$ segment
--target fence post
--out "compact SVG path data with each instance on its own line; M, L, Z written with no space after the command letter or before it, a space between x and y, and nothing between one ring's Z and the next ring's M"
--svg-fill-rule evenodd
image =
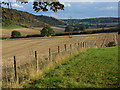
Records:
M66 46L66 44L64 44L65 49L65 53L67 51Z
M85 43L85 49L86 47L86 41Z
M86 48L88 48L88 44L86 42Z
M83 49L84 47L84 41L83 43Z
M78 52L79 50L79 42L78 44Z
M38 62L37 55L37 51L35 51L35 56L36 68L36 72L38 69Z
M15 78L15 82L17 82L17 68L16 61L16 57L14 55L14 70Z
M75 42L75 46L76 48L76 44Z
M70 54L72 54L72 45L70 43Z
M75 42L74 49L75 50L77 50L76 47L77 49L76 44Z
M51 61L51 49L49 47L49 61Z
M81 49L83 45L82 46L82 41L81 44Z
M60 47L58 45L58 55L60 55Z

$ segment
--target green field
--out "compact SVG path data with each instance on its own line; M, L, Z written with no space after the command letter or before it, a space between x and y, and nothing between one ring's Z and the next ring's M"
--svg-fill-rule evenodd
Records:
M16 26L14 26L2 27L2 29L15 29L24 28L26 27L18 26L14 25Z
M23 87L32 88L114 88L118 86L118 47L110 47L108 48L90 49L87 50L83 52L81 52L77 55L75 55L71 57L67 58L60 64L56 64L54 68L50 69L50 70L45 72L41 77L32 79L31 80L26 82L23 86Z

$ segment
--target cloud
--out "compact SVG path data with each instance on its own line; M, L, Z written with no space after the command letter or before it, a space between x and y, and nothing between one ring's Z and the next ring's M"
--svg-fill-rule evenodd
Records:
M106 7L100 8L100 10L117 10L117 7L113 6L110 6Z
M23 8L24 8L24 7L15 3L11 5L14 7Z
M71 7L71 4L66 4L67 7Z
M116 8L112 6L109 7L106 7L107 10L110 10Z
M69 3L63 3L62 1L62 4L66 7L71 7L71 4Z

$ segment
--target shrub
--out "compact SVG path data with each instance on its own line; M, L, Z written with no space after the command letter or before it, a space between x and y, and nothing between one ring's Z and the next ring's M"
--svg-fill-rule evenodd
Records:
M86 28L86 26L84 25L80 25L79 28L79 30L84 31Z
M109 42L106 46L107 47L117 46L116 45L114 41L113 42Z
M12 31L11 37L13 38L18 37L22 36L20 35L22 34L18 31Z
M85 31L86 34L93 34L93 31Z

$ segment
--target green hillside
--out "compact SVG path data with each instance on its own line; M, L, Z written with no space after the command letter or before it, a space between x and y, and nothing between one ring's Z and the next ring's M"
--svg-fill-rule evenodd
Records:
M39 20L48 24L52 26L60 25L64 25L65 24L64 21L57 19L53 17L51 17L40 15L41 16L36 16L38 20Z
M64 22L59 20L52 17L42 16L36 16L32 14L26 12L20 11L13 9L3 8L2 6L2 25L3 27L14 26L30 27L42 27L46 24L53 25L51 26L58 25L63 25L64 23Z

